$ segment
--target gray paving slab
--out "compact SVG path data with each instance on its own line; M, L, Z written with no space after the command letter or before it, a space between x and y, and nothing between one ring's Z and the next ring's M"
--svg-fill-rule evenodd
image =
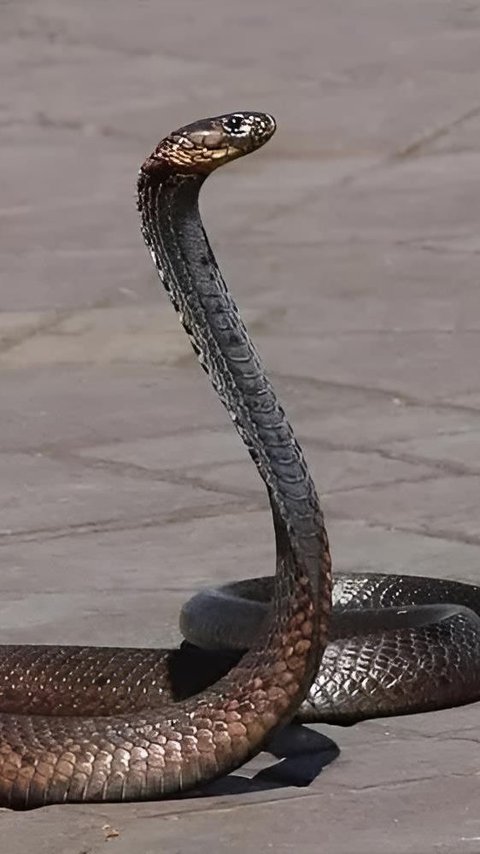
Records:
M479 582L480 293L478 283L479 122L478 4L433 0L273 3L182 0L176 3L18 1L1 5L0 72L5 85L0 99L0 495L0 642L50 642L168 646L179 642L178 611L190 594L206 585L271 571L274 555L267 501L225 413L216 401L157 282L139 233L133 192L137 167L162 134L193 118L239 108L267 109L277 116L280 131L264 151L219 173L205 191L201 206L214 248L300 437L323 497L336 569L416 573ZM480 854L480 794L479 703L464 708L369 722L345 729L325 726L292 729L248 765L196 796L145 804L48 808L23 815L0 811L1 850L9 854L96 854L109 848L114 852L327 851L332 854Z

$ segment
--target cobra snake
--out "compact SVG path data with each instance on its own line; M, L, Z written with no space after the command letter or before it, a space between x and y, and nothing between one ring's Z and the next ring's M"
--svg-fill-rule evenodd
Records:
M178 650L33 645L0 647L0 806L30 808L53 803L154 799L192 788L230 772L258 752L273 733L297 715L304 720L320 719L348 723L366 717L465 703L480 697L480 589L459 583L383 575L337 575L333 586L334 614L330 620L332 599L331 560L323 515L305 459L218 268L200 219L197 196L204 181L214 169L261 147L275 132L275 119L264 113L237 112L189 124L164 138L143 164L138 176L138 202L143 236L158 272L200 362L248 450L268 491L276 545L275 578L252 579L196 595L182 610L181 625L187 639Z

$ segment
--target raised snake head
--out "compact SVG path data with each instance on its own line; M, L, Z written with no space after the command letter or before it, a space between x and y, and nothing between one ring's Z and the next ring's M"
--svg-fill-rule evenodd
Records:
M141 170L152 172L156 171L183 174L195 173L205 175L227 162L242 156L260 147L268 141L276 129L275 120L269 114L256 112L237 112L200 120L176 130L159 143L152 155L145 162Z

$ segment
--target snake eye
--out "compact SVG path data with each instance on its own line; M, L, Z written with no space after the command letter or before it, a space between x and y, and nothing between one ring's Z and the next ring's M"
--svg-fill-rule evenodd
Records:
M223 120L223 126L225 131L230 134L238 136L245 136L251 132L251 122L244 116L240 114L232 114L232 115Z

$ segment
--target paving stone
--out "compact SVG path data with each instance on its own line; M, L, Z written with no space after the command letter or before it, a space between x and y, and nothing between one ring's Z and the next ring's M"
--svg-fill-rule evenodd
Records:
M272 527L268 511L246 508L237 500L229 506L225 495L218 494L198 508L199 517L190 508L185 515L173 512L155 517L123 519L110 531L108 523L39 531L29 536L20 534L0 538L0 557L2 577L2 599L0 605L0 630L2 641L37 642L94 643L93 638L100 644L167 646L179 642L178 617L180 607L196 589L231 579L272 573L275 563L273 537L265 537ZM246 555L242 548L246 540L255 543L254 553Z
M395 483L434 478L438 476L435 471L419 464L410 464L388 459L376 454L358 453L350 451L321 450L317 448L309 450L308 460L315 482L324 495L346 489L355 489L370 484ZM264 487L248 459L240 462L219 464L212 462L206 467L202 465L185 471L191 482L217 489L233 490L238 495L264 494ZM187 456L182 464L185 468L188 464Z
M295 372L295 365L303 364L304 375L315 377L321 364L324 379L331 382L354 384L361 378L363 383L369 387L391 391L393 397L411 394L421 397L423 388L427 387L429 400L439 399L448 394L465 392L472 388L476 381L478 346L478 332L461 332L457 335L429 332L418 335L415 344L415 359L412 359L412 335L373 333L367 337L354 335L342 337L342 362L338 360L338 341L334 338L310 337L306 336L291 342L286 349L284 337L259 337L262 350L268 363L275 364L280 372L290 374Z
M391 443L389 447L394 454L401 454L405 458L417 459L419 462L431 460L445 466L452 464L452 467L458 466L459 472L463 469L472 473L480 471L479 465L480 457L480 435L476 430L468 433L463 432L433 437L428 440L412 439L399 443Z
M207 379L196 370L194 377L181 370L171 372L167 367L147 365L140 368L134 364L123 363L111 366L58 365L53 372L50 367L38 368L33 366L18 373L7 371L2 374L2 448L14 451L27 448L38 452L47 449L59 451L88 445L176 433L193 432L205 426L216 427L228 424L228 417L210 389ZM62 421L62 431L57 430L60 417Z
M348 493L336 493L327 497L325 504L330 513L344 517L362 518L383 526L404 528L446 537L477 541L480 534L480 529L476 512L478 504L478 491L480 487L480 478L471 475L430 479L414 483L403 482L390 486L383 485L371 487L368 491L359 489Z
M181 486L163 481L159 478L141 479L122 475L121 481L116 473L59 462L39 455L5 454L0 456L0 477L4 484L8 482L10 489L1 503L2 523L0 534L10 535L22 531L52 530L117 520L122 520L124 524L140 518L195 512L194 508L213 502L212 495L192 484ZM219 504L226 496L219 493L216 500Z

